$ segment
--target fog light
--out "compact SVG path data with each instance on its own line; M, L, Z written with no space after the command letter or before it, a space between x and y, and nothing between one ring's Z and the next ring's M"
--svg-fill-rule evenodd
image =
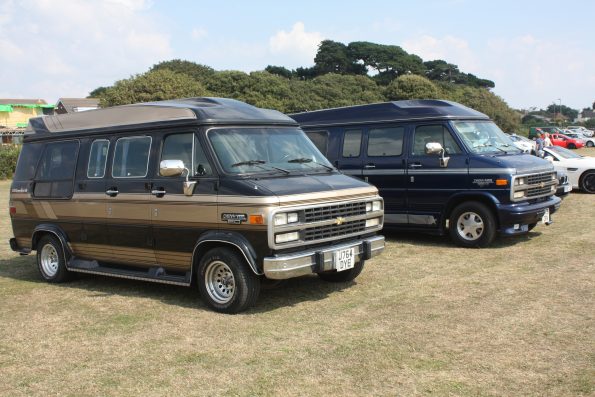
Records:
M275 237L275 242L278 244L294 241L298 240L299 238L299 232L291 232L289 233L277 234Z
M371 219L367 219L365 225L366 228L378 226L380 223L380 218L373 218Z
M514 224L514 229L517 230L520 228L520 224Z

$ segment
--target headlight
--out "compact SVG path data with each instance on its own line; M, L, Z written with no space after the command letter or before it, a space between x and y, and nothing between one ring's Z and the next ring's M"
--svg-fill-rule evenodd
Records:
M513 196L516 200L517 199L525 197L526 191L518 191L520 192L515 192Z
M378 226L380 223L380 218L373 218L371 219L367 219L365 225L366 228Z
M366 212L375 211L380 211L382 208L382 202L379 200L375 200L377 201L367 202L366 205Z
M299 217L297 213L276 213L274 217L274 224L275 226L279 226L298 222Z
M515 181L515 186L524 185L526 184L526 177L521 177L523 178L516 178Z
M292 232L288 233L278 234L275 237L275 242L278 244L294 241L299 239L299 232Z

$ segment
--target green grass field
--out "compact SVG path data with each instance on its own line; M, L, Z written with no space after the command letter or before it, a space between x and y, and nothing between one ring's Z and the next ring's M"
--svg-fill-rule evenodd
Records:
M351 285L333 285L312 277L291 280L281 288L263 291L257 306L243 314L232 316L213 313L200 300L196 290L95 276L83 276L68 284L50 285L40 280L33 255L20 257L9 250L8 239L12 236L7 207L9 182L0 182L1 242L0 263L0 396L97 396L284 395L332 396L365 395L560 396L595 395L595 195L573 193L564 201L551 226L540 225L524 237L499 239L493 248L479 250L455 248L446 237L388 233L386 253L368 262L361 276Z

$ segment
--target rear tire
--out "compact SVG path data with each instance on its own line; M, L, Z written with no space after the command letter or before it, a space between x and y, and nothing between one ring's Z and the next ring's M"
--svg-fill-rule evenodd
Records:
M591 194L595 194L595 171L587 171L581 176L580 185L581 189L586 192Z
M362 272L365 262L364 260L359 261L361 262L356 263L352 269L342 271L338 273L336 270L318 273L318 276L323 280L329 282L347 282L352 281Z
M245 260L234 251L228 248L215 248L208 251L202 258L198 266L197 279L199 291L203 300L209 307L218 312L230 314L238 313L247 309L256 303L260 290L260 279L249 267Z
M586 144L587 147L594 147L595 145L592 141L587 141Z
M47 234L42 236L37 245L37 265L41 275L44 280L51 283L59 283L70 280L72 274L67 270L63 247L59 239L51 234Z
M455 207L450 216L449 223L449 232L452 240L459 246L469 248L483 248L488 246L493 242L496 232L496 223L492 211L485 205L479 202L465 202Z

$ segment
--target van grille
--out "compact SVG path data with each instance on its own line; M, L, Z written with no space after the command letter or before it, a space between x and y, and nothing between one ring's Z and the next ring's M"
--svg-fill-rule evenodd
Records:
M309 228L304 231L304 241L310 241L342 236L364 231L366 220L356 220L358 221L347 222L340 225L328 225Z
M529 188L527 191L527 197L533 197L540 196L552 193L552 185L541 188L542 187Z
M530 175L527 177L527 181L528 185L538 184L542 182L549 182L553 180L552 176L553 172L549 172L545 173Z
M311 208L305 209L305 221L306 223L322 221L343 217L366 214L366 202L355 202L351 203L338 204L320 207Z

